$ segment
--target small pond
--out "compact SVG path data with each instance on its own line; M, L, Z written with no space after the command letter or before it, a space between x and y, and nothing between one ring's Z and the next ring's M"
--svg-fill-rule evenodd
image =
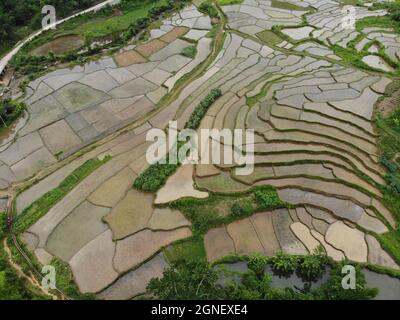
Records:
M400 279L394 278L384 274L379 274L375 272L371 271L367 269L363 269L365 276L367 282L370 287L376 287L380 290L375 300L400 300Z
M394 278L384 274L380 274L366 269L363 269L367 283L369 287L375 287L379 289L379 292L375 300L400 300L400 279ZM271 286L275 288L291 288L299 290L304 289L304 281L295 272L289 276L285 276L279 275L273 272L270 266L267 266L265 271L272 274L272 282ZM239 261L239 262L223 264L226 269L227 270L240 273L244 273L248 271L247 263L243 261ZM329 279L329 269L318 280L311 283L312 288L318 288ZM228 276L221 276L219 283L223 284L229 281L240 281L240 275L230 275Z

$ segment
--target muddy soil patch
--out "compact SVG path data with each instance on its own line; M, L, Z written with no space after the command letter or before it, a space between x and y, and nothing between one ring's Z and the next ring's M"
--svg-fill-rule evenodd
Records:
M55 39L31 51L32 54L38 56L43 56L47 55L51 52L58 54L64 53L69 51L73 51L81 47L84 43L80 37L75 35L69 35L67 36L62 36Z

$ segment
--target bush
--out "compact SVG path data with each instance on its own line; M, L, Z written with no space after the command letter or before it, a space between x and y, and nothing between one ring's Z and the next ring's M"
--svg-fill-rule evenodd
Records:
M235 217L243 217L251 215L254 211L253 204L251 200L247 199L241 199L243 200L238 200L232 204L231 209L231 214Z
M138 19L131 24L130 25L126 31L122 34L122 38L124 41L128 41L139 34L139 32L143 30L149 26L152 21L152 19L148 17L144 17Z
M212 18L217 18L218 16L218 12L215 7L211 4L207 2L203 2L198 8L200 12L201 12L208 15Z
M1 212L0 213L0 238L1 240L4 236L7 230L7 217L5 213Z
M208 109L222 94L221 90L219 89L212 89L208 95L204 98L194 110L185 126L186 128L196 130L199 126L201 121L206 113Z
M21 102L15 100L7 99L3 101L0 101L0 127L8 126L20 116L25 108L25 103Z
M309 280L315 280L319 278L324 272L326 268L327 259L322 248L320 246L318 250L315 254L305 256L301 258L298 264L298 271L301 276Z
M211 195L208 199L183 198L179 199L170 203L169 207L181 211L185 216L188 219L192 222L192 229L195 234L204 234L211 228L221 224L221 219L218 215L218 212L214 208L218 205L219 201L215 196Z
M159 299L194 300L204 300L221 298L221 290L217 285L218 273L212 269L208 263L202 262L181 262L183 263L176 264L165 270L161 279L157 278L151 279L147 287L148 291Z
M75 282L74 283L74 278L69 264L55 257L51 260L51 265L55 268L57 276L57 287L61 289L66 295L72 298L82 300L95 300L96 296L90 293L82 294L79 290Z
M178 164L161 164L157 163L150 166L134 181L133 187L142 191L155 192L161 188L165 184L168 177L176 171L178 167Z
M275 208L282 206L284 206L284 204L280 199L275 189L271 187L267 186L263 187L260 187L255 191L256 203L259 210L267 210Z
M181 54L186 57L193 59L196 55L196 51L197 51L195 46L187 46L189 47L185 47L182 51Z
M260 254L256 254L252 256L251 256L248 262L248 266L257 276L257 277L261 279L264 275L265 271L266 264L267 266L268 258L265 256Z
M273 270L283 274L289 274L293 273L296 269L298 265L298 258L295 256L289 255L279 251L275 256L270 259L270 263Z

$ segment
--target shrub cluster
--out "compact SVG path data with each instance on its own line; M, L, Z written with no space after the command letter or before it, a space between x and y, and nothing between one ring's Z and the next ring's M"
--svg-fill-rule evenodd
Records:
M356 266L357 286L355 290L343 290L341 283L343 278L341 272L343 264L332 262L329 280L316 290L311 287L310 283L306 282L303 289L285 288L273 288L272 283L272 275L264 270L268 259L260 255L250 257L248 264L250 270L243 274L236 274L237 281L221 281L221 275L230 277L229 272L223 269L218 270L204 262L185 262L177 263L164 271L162 278L153 278L147 288L149 292L159 299L215 299L238 300L273 300L277 299L284 300L349 300L372 299L377 295L377 289L368 288L361 268ZM304 261L305 257L294 258L300 261ZM324 269L327 265L326 261L321 263Z
M217 18L218 16L218 12L214 6L210 3L208 2L204 2L198 7L199 9L199 11L210 16L212 18Z
M278 252L275 256L271 257L269 262L270 262L272 269L276 272L286 275L293 273L296 270L300 276L307 280L315 280L319 278L325 271L328 260L325 253L324 249L320 246L313 254L309 255L301 256L297 256L286 254L282 252Z
M156 192L159 188L165 184L168 177L176 171L178 167L178 164L161 164L157 163L150 166L141 174L135 180L133 186L134 188L150 192Z
M25 108L25 103L21 102L15 100L7 99L6 100L0 101L0 128L9 125L19 117Z
M205 115L208 109L222 94L221 90L219 89L212 89L208 95L203 99L195 109L191 115L185 127L191 129L196 130L199 126L201 121Z
M244 217L251 215L254 211L253 202L249 199L241 199L243 200L238 200L233 203L231 207L231 213L235 218Z
M184 48L181 53L183 56L193 59L196 55L196 51L197 51L195 46L187 46L189 47Z
M387 9L392 20L399 22L400 22L400 3L396 2L392 3L385 3L383 4Z
M269 186L263 186L258 188L255 192L255 197L258 210L267 210L285 206L285 205L279 197L276 191L273 187Z
M296 256L286 254L282 252L278 252L276 255L270 258L270 263L273 270L279 273L284 274L289 274L293 273L296 269L298 264L298 260Z

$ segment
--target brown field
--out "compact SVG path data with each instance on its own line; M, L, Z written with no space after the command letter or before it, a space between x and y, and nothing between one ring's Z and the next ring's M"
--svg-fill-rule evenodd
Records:
M146 62L146 59L137 52L134 50L130 50L118 54L114 56L114 58L117 64L121 67L129 66L129 65L141 63Z
M189 28L185 27L177 27L160 37L160 40L164 41L168 43L169 43L175 40L179 37L183 35L188 32Z
M166 46L168 44L164 42L157 39L155 39L145 44L139 46L134 49L139 52L142 56L147 57L151 56L154 53L160 50Z
M31 51L32 55L41 56L46 55L52 52L58 54L64 53L69 51L73 51L81 47L84 43L80 37L75 35L70 35L66 36L62 36L55 39Z

